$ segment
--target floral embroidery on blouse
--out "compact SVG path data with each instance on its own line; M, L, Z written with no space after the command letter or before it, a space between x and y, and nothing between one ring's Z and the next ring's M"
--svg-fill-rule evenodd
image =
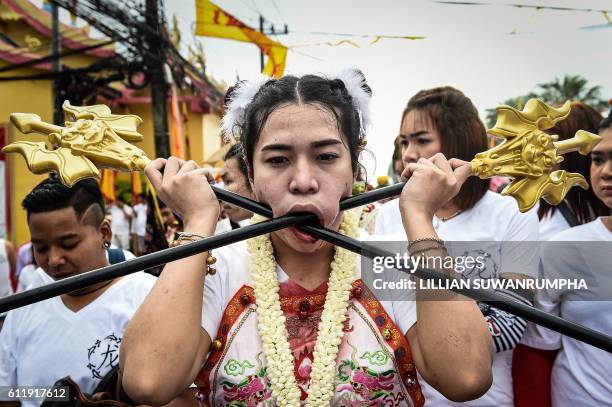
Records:
M388 327L388 318L379 302L370 298L369 291L364 289L359 297L372 309L364 314L353 305L349 309L344 329L346 333L339 350L335 378L335 395L331 405L356 407L361 406L421 406L423 402L411 359L407 353L407 345L386 347L385 342L375 326ZM238 407L272 406L276 405L266 373L265 358L259 344L250 351L251 342L247 340L255 326L250 302L240 300L243 296L251 296L249 289L242 287L228 307L235 311L234 320L238 329L232 333L230 327L234 322L227 326L222 323L219 337L235 345L217 351L216 368L208 360L204 369L206 383L210 383L212 394L199 384L201 404L208 405ZM294 363L294 373L303 401L307 398L317 330L323 308L327 283L312 291L307 291L290 281L280 285L281 306L286 318L286 329ZM247 311L239 319L237 313L241 306ZM400 375L398 368L407 371Z
M262 405L263 401L270 400L272 393L271 388L266 376L266 370L261 361L264 352L260 352L257 356L257 367L254 374L245 376L240 382L234 383L228 380L224 380L220 383L225 394L224 399L228 402L227 406L244 407L254 407ZM229 359L224 366L224 371L229 375L238 377L243 376L246 368L251 368L256 367L248 361L240 362L234 359Z

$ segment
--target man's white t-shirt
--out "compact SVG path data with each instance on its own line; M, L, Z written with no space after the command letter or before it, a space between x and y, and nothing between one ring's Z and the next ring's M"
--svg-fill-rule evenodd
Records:
M612 335L612 299L609 294L612 283L612 275L609 270L612 259L612 233L602 222L603 218L598 218L592 222L574 227L553 236L550 243L546 243L542 250L541 278L586 278L588 290L571 290L539 292L536 301L536 307L546 312L580 324L608 335ZM553 366L551 381L551 394L553 406L598 406L609 405L612 398L612 354L529 322L521 343L534 348L549 350L560 349Z
M537 213L533 212L521 213L514 199L488 190L472 209L465 211L446 221L441 221L438 217L434 217L433 224L439 237L447 242L481 242L473 248L485 253L486 261L485 269L478 272L480 278L493 278L505 273L518 273L533 277L537 277L538 267L538 246L527 242L538 242L539 232ZM464 403L454 403L448 400L424 381L421 380L426 406L443 406L456 405L510 407L514 405L512 381L512 350L495 353L493 361L493 383L488 392L479 399ZM376 221L376 235L386 235L386 241L392 236L397 236L396 240L406 239L399 208L399 199L395 199L384 204L381 208Z
M76 313L66 307L59 296L24 307L9 312L0 335L0 386L51 386L59 379L70 375L84 393L91 393L104 375L119 363L119 350L123 333L132 316L155 283L156 278L143 272L138 272L124 277L112 285L98 298ZM37 406L40 402L22 401L22 406Z
M44 285L54 282L54 280L41 268L33 264L31 264L24 267L18 279L17 292L25 291L25 290ZM122 250L127 261L136 257L132 252L126 250ZM107 250L106 255L107 261L109 257L108 251Z
M134 205L133 210L136 215L136 217L133 223L133 232L138 236L145 236L146 232L147 218L147 205L142 203Z
M4 240L0 238L0 297L3 297L12 294L12 289L10 279L10 264L7 251L6 250L6 245Z
M130 221L132 212L132 208L128 205L124 205L124 209L120 208L116 205L113 204L108 207L108 212L112 218L111 223L111 227L114 235L130 235Z

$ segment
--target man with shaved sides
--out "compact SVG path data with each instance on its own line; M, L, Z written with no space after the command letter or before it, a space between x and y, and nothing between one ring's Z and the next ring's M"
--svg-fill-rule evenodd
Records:
M0 334L0 389L19 386L51 387L57 380L69 376L77 383L83 393L91 394L104 376L118 365L120 344L125 327L155 282L155 277L140 272L79 289L63 295L10 311ZM109 265L109 250L112 233L109 222L105 219L104 201L96 180L82 180L69 189L55 177L50 177L34 188L23 201L22 206L26 211L35 260L42 270L52 279L57 281L104 267ZM16 400L0 391L0 405L16 405ZM40 405L40 400L20 400L22 406ZM115 263L116 251L110 251L110 262Z

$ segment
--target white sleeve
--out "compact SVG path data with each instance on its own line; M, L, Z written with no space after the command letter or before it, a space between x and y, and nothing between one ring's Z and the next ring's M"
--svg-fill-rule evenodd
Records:
M400 330L405 336L408 331L417 321L416 305L416 301L410 300L406 300L404 301L393 301L392 304L395 321L395 323Z
M375 224L374 235L383 235L388 234L393 232L392 225L396 222L401 222L401 219L394 219L394 212L392 206L394 204L394 200L387 202L380 207L377 215L375 220Z
M229 291L227 275L229 270L229 261L224 255L224 251L219 250L214 253L217 260L215 267L217 271L214 275L206 275L203 296L202 319L202 327L209 335L211 339L215 338L220 324L227 301L228 291Z
M525 332L522 338L521 343L534 348L548 350L553 350L561 348L561 334L538 325L532 322L528 322ZM560 316L560 293L548 290L538 290L535 297L534 306L538 309L552 315ZM557 268L552 265L550 260L556 259L557 257L549 246L544 246L542 252L541 261L538 278L544 279L551 276L550 268Z
M15 343L15 334L16 330L14 326L15 311L9 311L1 331L0 332L0 386L17 386L17 380L16 374L17 366L17 358L14 353L16 349Z
M501 257L500 274L509 273L521 274L535 279L538 275L539 257L539 252L537 243L539 239L539 223L537 215L533 210L526 213L521 213L517 210L512 217L504 234L501 244Z
M533 348L547 350L555 350L561 348L561 334L541 326L529 321L522 338L521 343ZM537 299L534 305L537 308L552 315L559 316L559 304L547 301L544 299Z

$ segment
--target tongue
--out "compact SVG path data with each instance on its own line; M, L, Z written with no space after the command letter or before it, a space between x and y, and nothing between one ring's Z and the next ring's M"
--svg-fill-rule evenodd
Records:
M298 228L291 228L294 234L301 240L308 243L313 243L317 241L318 239L314 237L309 234L297 229Z

